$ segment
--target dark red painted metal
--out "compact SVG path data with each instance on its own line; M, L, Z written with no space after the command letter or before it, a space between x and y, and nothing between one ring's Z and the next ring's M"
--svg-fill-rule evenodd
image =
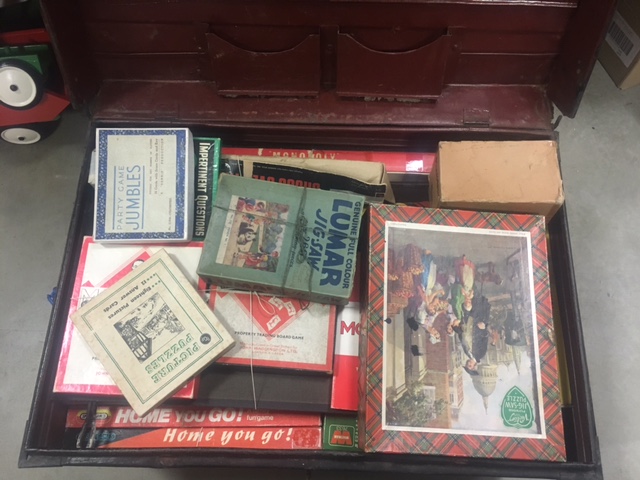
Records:
M574 115L613 8L614 0L376 0L298 1L276 0L110 0L42 0L42 6L61 69L76 106L90 109L96 124L125 126L186 125L196 132L223 135L228 145L418 150L435 147L437 140L553 138L551 98L566 114ZM92 193L85 183L92 144L88 147L61 275L58 299L53 312L20 462L24 466L79 464L91 465L273 467L334 470L338 469L413 474L510 476L600 480L602 476L565 214L563 209L549 225L551 259L558 289L558 308L562 319L573 402L563 412L569 461L560 464L483 459L454 459L434 456L280 452L170 451L61 451L60 437L68 398L50 393L53 379L81 237L92 230Z

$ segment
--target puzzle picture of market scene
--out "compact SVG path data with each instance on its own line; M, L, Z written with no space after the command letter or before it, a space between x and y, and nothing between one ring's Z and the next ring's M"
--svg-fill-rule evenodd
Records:
M225 229L231 229L222 237L228 240L222 242L220 247L224 255L222 263L235 266L272 272L276 271L280 257L289 209L288 205L246 197L240 197L232 196Z
M527 437L543 435L540 424L541 395L533 291L533 281L528 233L399 223L389 222L387 226L384 331L383 428L387 430L425 431ZM509 412L510 405L518 405L517 415Z
M184 327L170 308L164 301L159 293L155 293L146 301L140 305L124 319L113 325L139 362L142 363L177 335L183 331Z

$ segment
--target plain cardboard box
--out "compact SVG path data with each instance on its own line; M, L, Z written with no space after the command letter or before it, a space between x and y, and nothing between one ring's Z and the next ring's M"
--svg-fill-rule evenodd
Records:
M640 84L640 0L619 0L618 5L607 34L599 53L599 60L619 88L626 89Z
M560 207L564 201L564 197L559 166L557 143L553 141L523 141L487 142L469 141L465 142L440 142L435 171L432 175L430 196L432 205L436 207L512 213L526 213L544 215L549 219Z

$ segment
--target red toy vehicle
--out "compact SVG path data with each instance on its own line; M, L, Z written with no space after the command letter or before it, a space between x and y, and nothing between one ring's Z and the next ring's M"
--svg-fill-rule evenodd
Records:
M61 113L70 103L65 96L45 90L45 81L53 59L48 45L49 37L45 30L38 29L0 34L0 138L13 144L32 144L52 133L56 127Z

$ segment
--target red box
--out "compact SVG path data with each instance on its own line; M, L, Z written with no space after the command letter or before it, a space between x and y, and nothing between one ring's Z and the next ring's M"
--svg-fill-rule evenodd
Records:
M233 428L244 427L265 427L320 426L321 420L320 415L307 413L293 413L227 408L207 408L171 406L158 407L142 417L138 416L131 407L100 406L96 408L95 424L98 429L151 428L165 428L174 427L187 428L204 427L208 428L221 426ZM67 412L66 428L80 428L84 426L87 413L86 409L72 408Z
M336 333L334 366L331 399L331 408L338 410L357 411L359 403L358 383L360 362L359 349L361 326L361 305L360 300L362 264L358 259L354 286L349 303L338 308L338 315L336 325Z
M94 448L103 449L150 449L165 448L172 449L193 448L211 449L218 448L229 449L272 450L316 450L321 448L321 427L260 427L250 428L172 428L150 429L104 429L96 430ZM79 436L83 434L80 429L67 429L64 441L68 448L72 445L77 447Z
M406 173L429 174L433 166L437 154L430 152L389 152L367 151L353 151L288 149L249 148L222 147L221 155L244 155L270 157L282 157L305 158L352 161L366 161L384 163L387 173Z
M209 295L209 305L219 319L233 334L237 340L236 345L216 361L225 364L312 371L330 373L332 369L336 316L336 306L267 294L224 289L212 286Z

